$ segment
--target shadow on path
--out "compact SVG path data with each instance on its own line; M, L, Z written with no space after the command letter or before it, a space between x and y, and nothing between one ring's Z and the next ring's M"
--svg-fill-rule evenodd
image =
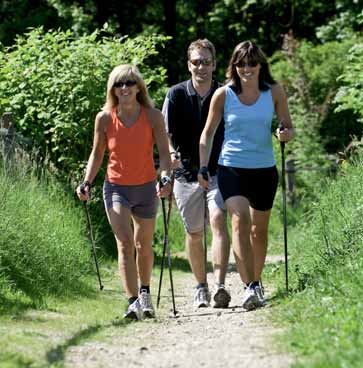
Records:
M109 323L103 324L97 324L93 326L90 326L83 330L79 331L73 336L67 340L65 342L46 352L46 359L49 364L59 363L63 362L65 358L65 354L68 348L79 345L85 340L89 338L95 334L100 330L105 329L111 327L116 327L123 326L131 322L124 319L120 319L116 318Z

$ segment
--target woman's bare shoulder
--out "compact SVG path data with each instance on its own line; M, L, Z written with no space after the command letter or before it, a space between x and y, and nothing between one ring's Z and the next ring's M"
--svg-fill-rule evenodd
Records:
M101 110L103 111L98 112L96 116L95 122L100 128L107 129L107 128L110 123L112 118L111 113L110 111L105 111Z
M149 108L145 108L146 112L151 116L154 117L158 117L162 116L162 114L160 110L156 108L152 107L147 107Z
M274 98L278 98L284 96L285 96L285 92L283 88L280 84L276 83L271 86L271 92Z
M220 87L214 92L212 99L212 105L215 106L223 106L225 99L226 91L227 85Z
M225 92L228 86L227 85L223 85L225 86L222 86L216 89L216 91L214 93L215 96L224 96L225 94Z
M147 114L152 125L153 127L156 123L164 121L163 120L163 116L160 110L156 108L150 107L149 108L145 108L145 110Z
M103 111L99 111L96 116L96 119L100 121L109 121L111 118L111 113L110 111L106 111L102 110Z

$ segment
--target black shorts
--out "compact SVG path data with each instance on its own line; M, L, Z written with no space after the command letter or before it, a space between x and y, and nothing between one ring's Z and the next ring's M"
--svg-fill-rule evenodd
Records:
M278 184L278 172L276 166L265 168L261 168L253 169L228 167L219 165L217 175L219 188L224 201L233 196L242 196L248 199L251 207L257 210L264 211L270 210L272 207Z

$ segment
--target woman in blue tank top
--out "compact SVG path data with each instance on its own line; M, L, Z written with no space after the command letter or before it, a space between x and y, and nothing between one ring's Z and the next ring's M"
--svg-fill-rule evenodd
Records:
M278 177L272 145L271 123L275 112L282 126L275 133L280 142L287 142L293 138L294 132L288 108L287 98L283 89L272 77L266 57L260 48L251 41L245 41L235 47L226 72L227 84L216 90L211 102L207 122L200 138L200 169L198 177L199 183L204 189L208 188L208 180L204 180L208 174L207 168L214 134L223 116L225 123L225 136L219 160L218 177L218 185L231 217L232 229L232 242L238 271L245 286L245 291L242 301L243 308L250 310L263 306L265 302L260 282L267 252L269 219L278 183Z

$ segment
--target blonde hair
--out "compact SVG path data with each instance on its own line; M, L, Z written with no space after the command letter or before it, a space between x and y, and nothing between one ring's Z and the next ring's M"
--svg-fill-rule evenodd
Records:
M117 97L114 92L114 84L120 81L133 80L137 81L137 86L139 90L136 97L138 102L143 106L149 108L154 107L154 104L152 100L149 95L147 87L138 68L136 66L128 64L123 64L115 67L110 74L108 78L107 87L107 92L105 105L103 107L102 111L111 111L118 103Z

